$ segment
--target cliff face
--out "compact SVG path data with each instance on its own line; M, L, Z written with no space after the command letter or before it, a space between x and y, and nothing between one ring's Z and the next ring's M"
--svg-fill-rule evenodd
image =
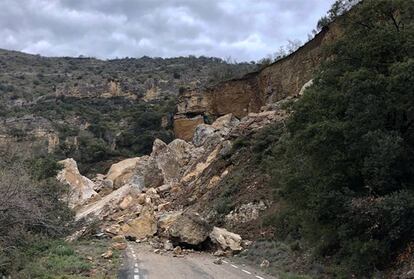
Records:
M264 105L276 102L290 96L294 96L298 95L304 85L312 79L313 75L317 69L326 58L323 54L323 48L336 39L341 34L340 27L338 22L334 22L318 34L314 38L292 54L280 60L257 72L250 73L242 78L223 82L213 87L186 91L180 94L177 107L174 126L177 138L189 140L188 135L193 134L195 128L199 123L199 119L194 116L206 116L214 119L226 114L231 113L239 118L243 117L252 112L259 112ZM190 124L194 121L194 125Z

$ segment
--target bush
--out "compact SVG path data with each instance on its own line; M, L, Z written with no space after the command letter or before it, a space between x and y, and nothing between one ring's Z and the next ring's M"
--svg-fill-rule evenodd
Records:
M287 133L272 151L277 162L274 166L274 182L287 204L296 226L305 238L317 244L319 255L332 257L347 268L349 274L371 274L372 270L385 268L412 240L414 224L410 217L413 213L414 195L414 134L412 109L414 105L414 45L412 40L414 32L414 6L411 1L393 0L367 1L358 5L349 15L350 19L345 21L345 35L328 50L328 55L333 58L323 65L313 85L294 106L295 111L287 126Z
M10 147L7 151L1 152L0 161L0 264L0 275L5 275L14 270L24 263L28 256L24 255L25 251L30 254L33 250L27 248L36 243L38 249L42 250L48 248L41 245L41 239L46 238L54 238L64 236L70 229L68 225L73 218L73 214L62 200L66 192L65 186L59 184L54 177L57 171L56 162L51 159L31 159Z

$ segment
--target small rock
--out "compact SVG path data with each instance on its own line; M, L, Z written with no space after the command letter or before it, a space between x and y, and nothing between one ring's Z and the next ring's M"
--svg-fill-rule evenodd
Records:
M93 261L93 258L91 256L87 256L86 259L89 261Z
M112 240L113 242L120 243L125 241L125 237L122 235L118 235L112 238Z
M147 190L146 193L146 194L151 195L156 195L157 194L157 190L155 188L151 188Z
M261 268L268 268L270 266L270 262L267 260L263 260L261 264L260 265Z
M101 255L101 257L103 257L105 259L109 259L113 257L113 253L112 250L108 250L108 251Z
M160 249L155 249L153 252L157 254L161 253L160 252Z
M137 199L137 203L141 205L144 205L146 200L146 194L140 194Z
M224 251L220 250L217 250L213 255L217 257L221 257L225 255Z
M168 240L164 242L164 248L166 251L170 251L174 250L173 244Z
M173 251L174 255L181 255L182 253L182 248L180 246L176 246L178 247L175 247Z
M215 260L214 259L213 263L219 265L221 265L223 262L221 258L219 258Z
M113 243L111 247L116 250L125 250L127 248L127 244L125 243L121 243L117 242L119 243Z
M245 248L246 248L252 245L253 242L249 240L243 240L242 243L242 247Z
M165 203L158 205L157 209L159 212L162 211L166 211L168 208L170 204L168 201L167 203Z

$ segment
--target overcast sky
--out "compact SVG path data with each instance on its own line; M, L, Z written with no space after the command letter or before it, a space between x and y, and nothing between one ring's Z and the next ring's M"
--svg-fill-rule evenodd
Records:
M194 55L216 56L224 58L229 56L240 61L257 60L277 50L289 40L298 40L305 41L320 17L326 13L333 0L0 0L0 48L9 49L48 56L77 56L82 55L103 58L152 56L167 57Z

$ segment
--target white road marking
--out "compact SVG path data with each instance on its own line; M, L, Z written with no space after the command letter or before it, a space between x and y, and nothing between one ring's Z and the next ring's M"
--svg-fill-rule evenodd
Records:
M135 263L135 268L138 268L138 263Z
M232 267L237 269L239 268L235 265L231 264Z
M259 276L254 276L259 279L265 279L263 277Z
M136 274L135 276L134 274L134 279L140 279L140 275Z
M242 269L243 272L247 274L251 274L252 273L246 270Z
M138 274L139 273L139 269L137 268L135 268L134 271L134 273Z
M221 261L225 263L228 264L228 262L224 260Z

